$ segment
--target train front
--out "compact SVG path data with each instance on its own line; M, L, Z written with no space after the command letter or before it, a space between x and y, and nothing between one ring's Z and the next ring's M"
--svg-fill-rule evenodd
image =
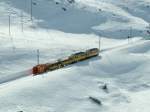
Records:
M41 64L34 66L32 69L32 73L34 76L40 74L45 73L47 70L47 65L45 64Z

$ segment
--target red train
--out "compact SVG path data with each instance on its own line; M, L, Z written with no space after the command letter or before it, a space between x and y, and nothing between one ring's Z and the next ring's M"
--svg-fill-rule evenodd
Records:
M33 75L36 75L41 74L46 72L55 70L60 68L64 68L62 67L75 63L80 61L85 60L92 57L100 55L99 54L99 49L97 48L94 48L87 50L84 52L80 52L73 54L65 59L63 59L59 61L52 63L40 64L33 67L32 70Z

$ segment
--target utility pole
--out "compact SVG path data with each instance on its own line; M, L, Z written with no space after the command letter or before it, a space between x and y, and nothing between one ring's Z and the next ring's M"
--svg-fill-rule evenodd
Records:
M15 47L13 37L11 35L11 14L9 14L8 17L8 28L9 26L8 30L10 31L8 31L11 43L12 43L12 47L13 51L15 51Z
M150 29L150 22L149 25L146 27L149 31Z
M128 45L129 43L130 36L127 36L128 40Z
M132 27L130 27L130 38L132 38Z
M101 37L99 37L99 53L101 50Z
M10 26L10 14L8 18L9 30L9 37L11 34L11 32L10 29L11 31Z
M20 19L21 25L21 30L23 33L24 28L23 30L23 11L21 11L21 21Z
M32 15L33 17L33 0L31 0L30 5L31 6L30 8L31 10L30 11L31 15L31 19L30 17L31 21L33 20Z
M39 56L40 52L39 54L39 49L37 49L37 65L39 65Z
M148 31L150 31L150 24L149 22Z
M131 40L132 36L132 27L130 27L130 36L129 36Z
M149 30L147 30L148 38L149 40L150 38L150 22L149 25L147 29Z
M132 39L132 27L130 27L129 34L127 38L128 38L128 42L129 44L131 37Z

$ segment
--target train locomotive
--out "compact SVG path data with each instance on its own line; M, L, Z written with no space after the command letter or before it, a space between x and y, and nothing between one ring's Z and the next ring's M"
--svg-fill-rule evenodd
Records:
M99 49L97 48L91 48L93 49L89 49L84 52L79 52L71 55L65 59L60 60L53 63L40 64L33 67L32 69L32 73L34 76L37 75L50 71L51 71L62 68L68 65L75 63L91 58L99 55Z

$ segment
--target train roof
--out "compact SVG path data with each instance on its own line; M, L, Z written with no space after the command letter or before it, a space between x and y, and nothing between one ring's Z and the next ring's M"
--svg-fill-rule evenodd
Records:
M72 54L73 55L78 55L86 53L84 52L79 52Z
M86 50L88 51L99 50L97 49L99 48L92 48L90 49Z
M71 56L84 54L86 52L78 52L71 55Z

